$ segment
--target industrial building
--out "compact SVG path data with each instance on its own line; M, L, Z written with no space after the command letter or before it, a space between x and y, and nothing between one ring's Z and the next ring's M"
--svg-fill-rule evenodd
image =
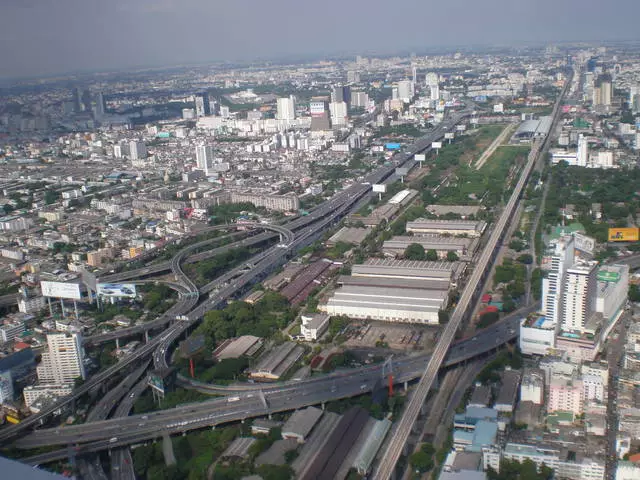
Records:
M482 221L466 220L440 220L420 218L414 221L407 222L406 231L411 233L424 234L457 235L465 235L469 237L480 237L483 233L486 227L486 223Z
M245 356L250 357L254 356L261 347L264 341L262 338L250 335L245 335L243 336L226 340L220 345L216 349L213 353L213 357L218 360L221 360L229 358L237 358L241 356Z
M446 308L448 301L448 295L456 262L430 262L387 260L373 259L361 265L353 265L351 276L341 276L338 280L340 287L327 302L318 308L330 315L345 315L351 318L398 322L405 322L429 324L437 324L439 320L438 312Z
M527 120L521 123L512 138L515 141L522 143L531 141L534 139L545 137L550 131L552 123L552 116L544 116L539 119Z
M384 242L382 248L385 255L396 256L402 256L410 244L418 244L422 246L425 251L434 250L438 255L440 259L445 259L450 252L454 253L460 260L470 261L478 245L478 238L455 237L432 234L427 235L401 236L395 236Z
M426 211L438 217L450 214L459 215L463 220L473 216L477 215L480 210L480 206L466 205L429 205L426 207Z
M323 415L323 411L321 409L314 407L307 407L307 408L295 411L283 426L281 431L282 439L294 439L299 443L304 443L307 437Z
M289 370L300 358L304 353L304 348L292 342L286 342L275 348L262 357L254 368L251 369L250 374L251 378L266 380L277 380Z
M335 246L337 243L342 242L357 245L361 244L369 233L371 232L371 228L343 227L341 229L327 240L326 245L329 247Z
M330 317L326 314L318 313L320 314L301 314L301 320L300 333L306 341L317 341L324 333L328 329Z

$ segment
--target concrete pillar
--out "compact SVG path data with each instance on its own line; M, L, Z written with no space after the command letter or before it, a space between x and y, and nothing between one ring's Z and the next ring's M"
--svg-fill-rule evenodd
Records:
M321 404L321 409L324 410L325 410L325 404L323 401Z
M408 391L408 383L406 380L403 385L405 393L406 392Z
M145 339L145 343L148 343L149 341L149 332L147 329L144 334Z
M272 415L270 412L268 415L268 419L271 420L272 420Z
M116 348L119 349L120 347L120 345L119 338L116 338Z

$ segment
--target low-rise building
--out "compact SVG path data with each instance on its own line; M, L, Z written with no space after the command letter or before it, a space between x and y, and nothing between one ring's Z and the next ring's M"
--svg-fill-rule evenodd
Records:
M307 408L295 411L283 426L281 431L282 439L295 439L299 443L304 443L306 439L322 416L323 412L321 409L313 407L307 407Z
M465 235L469 237L480 237L483 233L486 227L486 223L482 221L458 220L437 220L421 218L414 221L407 222L406 231L411 233L424 234L457 235Z
M328 329L330 317L326 314L321 313L317 314L302 314L301 319L302 323L299 331L306 341L317 341L324 333Z

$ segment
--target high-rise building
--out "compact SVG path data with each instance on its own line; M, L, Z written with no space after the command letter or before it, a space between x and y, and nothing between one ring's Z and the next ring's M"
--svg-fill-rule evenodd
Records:
M196 147L196 154L197 168L205 172L205 175L209 175L211 169L213 164L213 147L201 145Z
M330 109L332 125L337 126L343 126L348 124L348 111L346 102L343 101L339 102L334 102L329 105Z
M146 146L144 142L134 140L129 143L129 158L132 160L137 160L146 158L147 154Z
M351 98L351 88L348 86L336 86L332 88L331 97L331 102L334 103L344 102L349 105Z
M414 95L414 91L413 84L410 80L403 80L398 82L397 86L398 88L398 98L406 103L410 102Z
M418 67L414 66L412 68L412 80L414 85L418 84L417 83L417 68Z
M350 83L359 83L361 79L360 74L358 71L348 71L347 74L347 82Z
M106 109L106 105L103 94L104 93L100 92L96 95L95 106L94 115L96 118L100 118L104 116Z
M83 360L84 360L84 353L82 345L82 336L78 333L55 333L47 335L47 340L48 350L42 354L42 361L37 367L37 373L40 384L58 384L73 383L75 379L79 377L85 380L86 376Z
M364 108L368 108L370 100L368 94L364 92L353 92L351 100L351 107Z
M587 322L592 313L595 309L597 285L597 262L593 261L583 261L575 264L567 270L564 282L564 289L562 303L562 329L565 331L578 332L582 333Z
M276 115L278 120L291 121L295 120L296 117L295 112L295 97L291 96L289 97L277 98L277 111Z
M547 320L553 322L559 329L561 322L561 304L564 285L564 277L568 268L574 263L575 257L574 237L570 236L563 236L551 243L549 248L550 252L549 258L550 267L542 283L542 301L541 310Z
M81 100L82 102L84 111L88 112L92 112L92 98L89 90L84 90L82 94Z
M0 404L7 403L13 401L14 394L13 383L11 373L8 369L7 371L0 372Z
M76 87L76 88L73 89L73 109L75 113L78 113L82 111L81 98L81 94L80 89Z
M202 117L210 114L210 105L208 93L206 92L195 95L195 109L197 117Z
M576 165L582 167L586 167L589 157L589 151L588 142L586 138L585 138L583 134L579 134L578 140L578 144L576 158Z
M328 105L326 97L313 97L310 102L310 113L312 118L311 127L311 131L325 131L331 129L331 125L329 119Z

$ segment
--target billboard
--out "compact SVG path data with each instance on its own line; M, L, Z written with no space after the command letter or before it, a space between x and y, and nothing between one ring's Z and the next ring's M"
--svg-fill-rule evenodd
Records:
M457 125L456 128L456 130L462 132L466 130L466 125Z
M399 167L395 169L395 174L399 176L405 176L408 174L409 170L408 168L404 167Z
M415 154L414 158L416 162L417 161L425 161L426 159L426 155L424 154Z
M452 132L448 132L444 134L444 138L450 140L455 138L455 134Z
M79 300L81 299L80 285L77 283L71 283L51 281L41 281L40 283L42 295L46 297L50 297Z
M634 242L638 241L640 237L639 230L636 226L632 228L610 228L608 232L608 238L609 242Z
M439 149L442 148L442 142L432 142L431 148L435 149Z
M386 185L384 184L374 184L372 187L373 192L380 193L385 193L386 191Z
M154 390L164 396L165 390L164 382L163 377L155 373L150 373L148 376L148 385Z
M593 254L595 249L595 239L587 236L580 233L575 233L574 235L575 245L575 249L589 254Z
M384 145L387 150L399 150L401 147L402 146L398 143L388 143Z
M620 274L617 272L610 271L604 270L600 270L597 274L597 280L599 281L608 282L612 282L614 283L619 281L620 279Z
M135 284L127 284L105 283L97 283L97 294L104 297L115 297L136 298L136 288Z

